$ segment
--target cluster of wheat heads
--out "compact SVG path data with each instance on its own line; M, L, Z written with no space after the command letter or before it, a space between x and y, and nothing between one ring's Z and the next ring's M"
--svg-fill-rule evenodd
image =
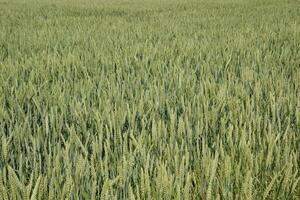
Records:
M26 1L14 0L10 1L0 0L0 200L27 199L188 199L300 199L300 38L300 4L294 0L284 1L274 0L249 2L241 0L165 1L145 0L141 3L137 1L64 0L60 1L32 0Z

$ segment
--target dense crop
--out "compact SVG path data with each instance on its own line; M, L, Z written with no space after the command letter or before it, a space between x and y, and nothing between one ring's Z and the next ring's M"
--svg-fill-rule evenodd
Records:
M195 1L174 0L170 1L146 0L138 1L100 0L0 0L0 200L21 199L212 199L300 199L300 4L298 0L280 1L211 0Z

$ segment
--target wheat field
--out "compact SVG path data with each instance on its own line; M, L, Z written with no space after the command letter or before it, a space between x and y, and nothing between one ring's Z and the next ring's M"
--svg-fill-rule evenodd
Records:
M300 1L293 0L109 0L0 0L0 200L84 199L88 200L135 199L204 199L210 200L217 199L264 199L300 199Z

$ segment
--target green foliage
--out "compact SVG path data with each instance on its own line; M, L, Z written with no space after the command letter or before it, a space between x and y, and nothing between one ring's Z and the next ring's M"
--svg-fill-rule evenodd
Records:
M21 199L29 200L54 199L300 199L300 3L295 0L246 1L242 0L170 0L129 0L125 1L91 0L0 0L0 200Z

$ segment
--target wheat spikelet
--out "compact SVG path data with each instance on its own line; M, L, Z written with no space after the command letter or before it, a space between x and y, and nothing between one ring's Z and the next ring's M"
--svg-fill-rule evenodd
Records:
M48 194L48 198L49 200L53 200L56 198L54 198L56 194L54 185L53 181L55 180L51 179L50 182L50 184Z
M5 135L3 135L1 139L2 141L2 154L4 158L4 161L8 160L7 159L8 153L8 146L7 141Z
M94 161L92 158L90 166L90 172L92 179L91 197L92 200L96 200L97 184L97 173L95 167Z
M144 176L145 186L145 191L147 195L147 197L150 193L151 192L150 179L148 172L149 171L145 171L144 174L145 178Z
M46 189L48 181L46 177L43 177L40 183L39 189L38 191L38 195L37 199L45 199L45 195L47 191L47 189Z
M142 197L144 197L145 199L146 194L146 190L145 179L144 170L141 170L140 181L140 189Z
M229 156L227 155L225 156L224 171L224 176L225 178L229 178L231 173L232 166L231 165L231 160Z
M275 183L275 182L279 176L279 174L275 174L275 175L272 179L270 183L268 185L263 194L263 199L266 199L267 198L269 194L272 189L272 188Z
M129 186L129 190L128 188L129 196L129 200L135 200L135 196L133 192L133 190L130 184Z
M136 199L139 200L141 199L140 190L138 185L137 184L136 191Z
M7 166L9 179L10 186L13 196L16 196L14 197L19 198L19 191L21 185L22 187L22 185L19 180L15 172L14 171L13 167L12 169L9 165Z
M0 195L3 200L10 200L8 198L7 191L8 191L4 185L3 184L3 180L4 176L2 174L0 170L0 194L2 195Z
M29 196L30 190L29 191L25 185L24 184L22 188L23 198L25 200L29 200Z
M76 167L76 171L78 175L81 175L82 174L84 170L86 165L86 160L82 157L84 156L80 156L78 160L77 159Z
M36 182L32 193L31 196L30 200L36 200L37 195L39 190L40 184L40 182L42 178L43 177L39 176Z
M211 173L208 186L206 196L207 199L210 200L212 195L212 186L213 180L215 176L216 171L218 162L218 158L219 156L218 152L216 152L215 159L213 161L211 169Z
M105 181L102 188L101 193L101 200L109 200L110 198L110 185L109 180L105 180Z
M184 199L186 200L190 199L190 192L191 182L191 178L189 173L187 173L187 175L184 188Z
M242 189L243 197L244 195L245 199L250 200L252 199L252 183L253 185L252 181L253 183L252 179L251 172L249 169L246 173L245 178L242 185Z

